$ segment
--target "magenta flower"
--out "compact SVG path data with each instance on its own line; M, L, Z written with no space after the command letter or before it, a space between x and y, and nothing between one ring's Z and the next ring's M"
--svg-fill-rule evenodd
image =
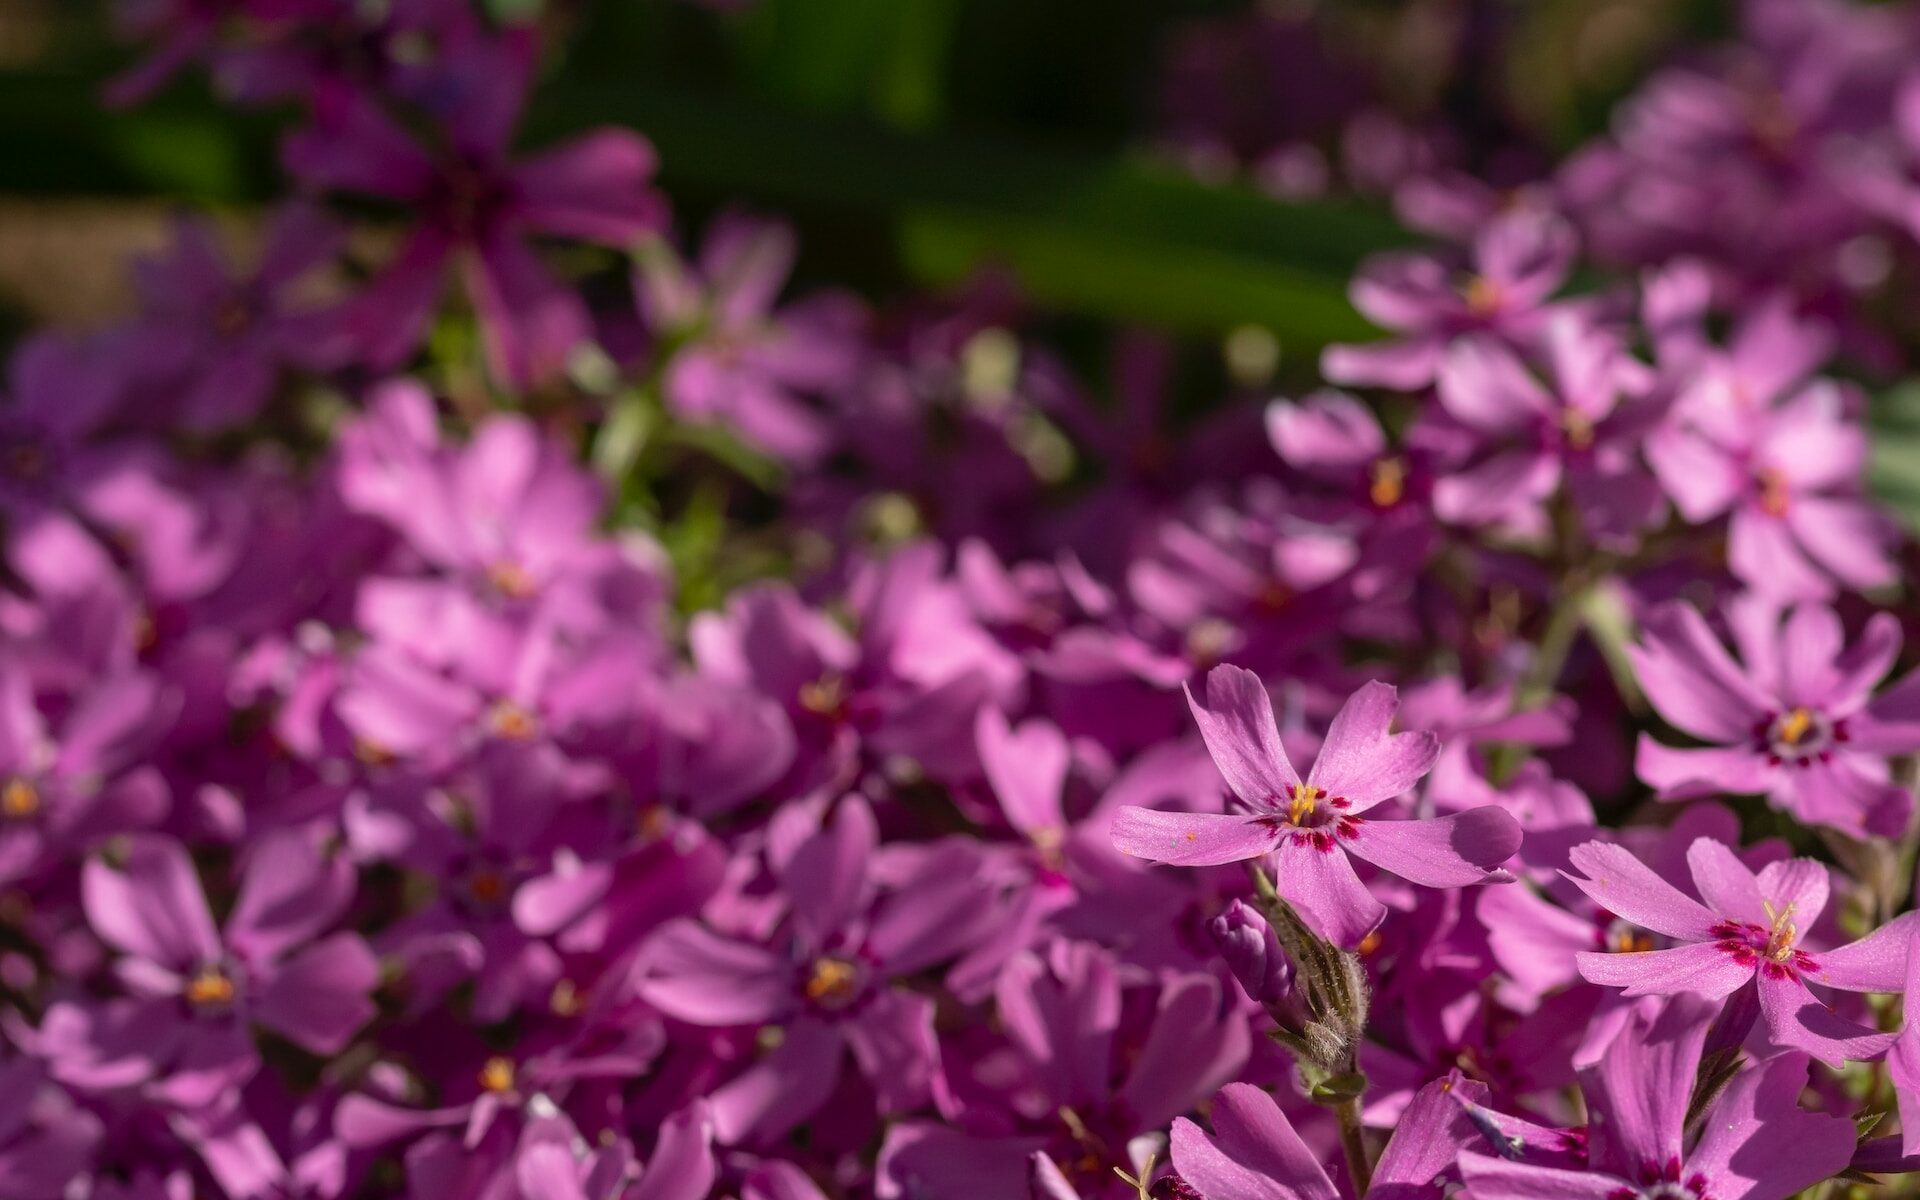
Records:
M1804 604L1787 613L1751 596L1729 609L1729 623L1744 662L1735 662L1696 609L1678 601L1661 607L1645 620L1640 645L1628 649L1641 685L1659 714L1681 731L1710 744L1699 748L1672 748L1642 733L1634 764L1639 777L1670 800L1720 793L1766 794L1772 804L1814 824L1830 826L1856 837L1864 833L1899 834L1912 811L1912 796L1889 778L1888 758L1920 748L1920 726L1911 714L1910 683L1876 699L1872 690L1897 658L1901 639L1898 621L1885 612L1872 617L1856 642L1848 647L1838 615L1821 605Z
M60 1200L73 1194L76 1181L92 1164L103 1131L99 1119L78 1105L48 1077L43 1064L23 1055L0 1061L0 1191L19 1200Z
M1362 814L1406 791L1431 769L1439 753L1439 740L1429 733L1388 734L1398 701L1394 687L1373 681L1352 695L1337 714L1307 779L1298 777L1281 744L1269 696L1255 674L1224 664L1208 674L1205 704L1188 692L1189 703L1213 759L1246 813L1174 813L1136 807L1121 808L1113 821L1113 842L1124 853L1172 865L1203 866L1274 856L1275 888L1288 900L1308 911L1334 940L1350 945L1375 927L1386 911L1359 880L1348 858L1349 853L1413 882L1434 888L1511 880L1495 867L1517 851L1522 831L1509 813L1491 805L1431 820L1374 820Z
M188 1109L211 1105L251 1075L259 1064L248 1029L259 1024L319 1055L337 1054L375 1011L370 996L379 979L378 963L359 935L348 933L322 934L341 917L354 895L354 873L344 858L324 856L303 834L289 832L260 840L242 874L237 898L223 929L216 929L190 860L179 843L157 835L136 835L117 867L98 859L88 862L81 881L87 920L102 939L121 954L113 966L127 997L92 1011L63 1001L48 1012L37 1039L57 1078L84 1089L145 1085L154 1093Z
M777 1049L710 1093L716 1134L724 1144L778 1137L815 1114L834 1092L849 1051L888 1112L906 1111L926 1099L936 1061L932 998L896 985L895 980L952 958L982 933L982 918L991 918L982 886L964 874L934 874L880 897L870 872L879 833L866 802L851 797L840 802L831 820L792 851L779 871L791 912L790 930L772 946L722 935L693 920L664 925L642 952L636 983L639 996L667 1015L694 1025L713 1027L776 1025L784 1030Z
M1383 254L1365 263L1349 289L1355 308L1379 326L1400 335L1399 340L1367 345L1330 346L1322 356L1322 372L1330 382L1347 386L1381 386L1409 392L1430 385L1438 374L1447 345L1462 334L1486 331L1525 345L1535 337L1551 308L1550 299L1563 283L1574 259L1575 242L1571 231L1559 217L1534 209L1520 209L1490 220L1474 241L1470 263L1464 273L1453 263L1422 253Z
M1710 1106L1693 1137L1687 1136L1686 1116L1712 1014L1711 1007L1682 997L1668 1002L1656 1017L1640 1012L1614 1040L1598 1068L1582 1080L1590 1121L1586 1169L1546 1163L1529 1146L1498 1137L1498 1156L1465 1150L1458 1163L1473 1200L1782 1200L1844 1169L1854 1152L1854 1124L1844 1117L1804 1112L1796 1103L1807 1082L1807 1059L1800 1054L1778 1054L1742 1072Z
M603 129L517 163L510 158L508 143L531 76L531 47L521 38L464 42L460 50L484 69L489 94L446 113L448 153L426 149L369 94L333 93L323 96L313 124L287 140L283 154L288 170L315 186L376 197L409 207L420 221L380 276L355 300L346 315L349 330L369 366L392 369L408 357L427 332L449 267L458 267L479 317L490 369L503 382L521 386L554 374L592 330L581 298L551 275L527 241L529 234L546 234L625 249L660 226L664 206L646 186L654 168L653 150L639 135L622 129Z
M1694 993L1718 1000L1750 985L1757 986L1760 1011L1775 1042L1804 1051L1836 1067L1846 1060L1874 1057L1891 1045L1894 1036L1841 1019L1809 990L1809 984L1859 992L1898 992L1905 978L1908 918L1897 919L1857 942L1828 951L1811 950L1801 938L1826 908L1829 885L1827 867L1811 859L1777 860L1754 873L1723 842L1700 837L1688 849L1688 865L1704 904L1679 891L1623 847L1593 841L1573 850L1570 880L1605 910L1674 941L1670 948L1619 953L1582 952L1575 957L1582 975L1591 982L1624 988L1629 996Z
M168 254L136 263L135 278L143 303L143 323L138 327L147 354L153 355L177 391L174 407L180 427L198 431L223 428L254 417L265 407L287 366L330 366L340 347L330 344L329 318L309 302L304 307L296 297L300 284L336 256L344 242L344 232L316 208L295 204L282 209L263 233L259 261L248 271L236 271L228 262L215 228L206 220L181 221Z
M1897 572L1888 552L1896 532L1888 519L1861 494L1869 452L1866 430L1850 414L1840 385L1821 379L1777 407L1683 416L1648 440L1648 459L1667 493L1688 522L1703 523L1728 513L1728 562L1735 575L1751 589L1785 600L1829 598L1838 588L1869 589L1892 583Z
M694 421L724 421L749 442L787 463L814 466L832 447L835 431L827 415L805 397L831 395L853 385L866 350L861 335L866 317L857 299L843 294L820 294L774 309L796 253L795 238L786 225L729 212L711 222L693 271L662 247L642 256L635 286L642 313L660 337L685 340L673 353L661 384L666 401L677 414Z
M1215 1095L1209 1114L1211 1136L1184 1116L1172 1122L1171 1153L1178 1179L1204 1200L1337 1200L1354 1193L1350 1184L1344 1189L1336 1185L1319 1158L1300 1137L1271 1094L1245 1083L1232 1083ZM1474 1127L1452 1093L1464 1083L1457 1073L1423 1086L1400 1119L1375 1169L1371 1184L1360 1200L1425 1200L1442 1195L1442 1177L1451 1172L1456 1155L1474 1138Z
M1614 338L1571 314L1560 314L1547 325L1544 338L1552 370L1552 388L1535 379L1518 354L1485 335L1456 341L1449 349L1438 377L1438 396L1446 412L1475 436L1484 453L1434 484L1434 507L1443 519L1468 524L1503 522L1531 530L1539 526L1538 506L1563 485L1588 531L1597 538L1619 543L1652 523L1662 510L1660 493L1638 463L1638 447L1654 416L1642 399L1646 382L1644 368L1624 353Z

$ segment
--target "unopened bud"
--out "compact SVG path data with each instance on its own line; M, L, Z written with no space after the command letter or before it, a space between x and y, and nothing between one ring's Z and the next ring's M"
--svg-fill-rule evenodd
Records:
M1210 922L1209 928L1219 953L1246 994L1256 1002L1269 1008L1289 998L1293 982L1293 967L1280 946L1272 927L1252 908L1235 898L1226 910Z

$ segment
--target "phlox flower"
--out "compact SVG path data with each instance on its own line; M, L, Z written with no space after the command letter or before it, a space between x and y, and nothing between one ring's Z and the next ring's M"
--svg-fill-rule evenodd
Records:
M1749 986L1757 988L1760 1012L1775 1043L1804 1051L1838 1068L1844 1060L1870 1058L1885 1051L1894 1037L1839 1017L1809 989L1809 985L1861 992L1896 992L1904 982L1909 919L1892 921L1855 943L1829 950L1813 949L1802 938L1825 910L1829 889L1828 868L1811 859L1773 861L1756 873L1722 842L1700 837L1689 847L1687 861L1702 903L1682 893L1621 846L1594 842L1575 848L1570 857L1577 874L1568 878L1602 908L1672 941L1668 948L1614 953L1582 952L1576 956L1581 974L1591 982L1626 989L1628 996L1693 993L1719 1000Z
M1428 820L1375 820L1363 814L1411 788L1433 765L1440 751L1438 739L1427 733L1388 734L1397 704L1395 688L1376 681L1350 696L1333 721L1312 769L1304 780L1295 772L1281 744L1270 698L1256 675L1224 664L1208 674L1205 703L1188 692L1190 707L1214 760L1244 812L1221 814L1163 812L1134 806L1118 810L1113 825L1113 843L1126 854L1175 865L1204 866L1272 856L1276 890L1319 922L1327 936L1346 945L1356 942L1379 923L1386 911L1354 874L1349 853L1420 885L1445 888L1512 879L1496 868L1519 848L1522 832L1510 814L1493 805Z

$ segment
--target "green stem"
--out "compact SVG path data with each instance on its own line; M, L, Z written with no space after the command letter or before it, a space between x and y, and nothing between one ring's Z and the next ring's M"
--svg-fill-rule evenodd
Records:
M1365 1197L1370 1187L1372 1169L1370 1164L1360 1112L1360 1097L1353 1097L1333 1107L1338 1121L1342 1148L1355 1197Z

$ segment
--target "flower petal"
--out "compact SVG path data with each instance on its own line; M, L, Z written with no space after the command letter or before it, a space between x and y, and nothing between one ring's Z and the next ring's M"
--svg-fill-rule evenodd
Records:
M1661 950L1623 953L1582 952L1576 955L1577 966L1588 982L1624 988L1627 996L1637 996L1689 992L1717 999L1729 995L1754 977L1754 967L1737 964L1730 954L1711 943L1698 943Z
M1127 806L1114 813L1111 836L1114 847L1122 853L1147 860L1182 866L1210 866L1256 858L1272 850L1278 837L1278 830L1260 823L1260 819L1238 814L1211 814L1170 812Z
M1357 823L1353 837L1341 839L1347 851L1413 883L1442 888L1511 880L1511 875L1492 869L1518 851L1523 836L1518 822L1505 809L1489 805L1441 818L1417 820L1367 820Z
M1566 876L1585 893L1608 911L1652 931L1683 940L1704 941L1711 938L1718 916L1662 879L1624 847L1597 841L1575 847L1569 854L1570 863L1585 876Z
M1333 797L1344 797L1352 802L1351 812L1358 812L1403 793L1431 770L1440 752L1439 738L1430 732L1392 734L1388 732L1398 706L1397 688L1378 681L1370 681L1348 698L1332 722L1307 782L1324 789Z
M1206 700L1203 705L1187 687L1188 704L1213 760L1233 792L1249 805L1269 810L1279 807L1287 790L1300 780L1282 747L1269 695L1257 675L1240 667L1222 663L1210 672L1205 683Z
M1215 1131L1211 1138L1187 1118L1175 1120L1171 1136L1171 1160L1182 1178L1210 1200L1337 1200L1338 1194L1329 1177L1269 1094L1243 1082L1224 1086L1214 1099L1210 1117Z

